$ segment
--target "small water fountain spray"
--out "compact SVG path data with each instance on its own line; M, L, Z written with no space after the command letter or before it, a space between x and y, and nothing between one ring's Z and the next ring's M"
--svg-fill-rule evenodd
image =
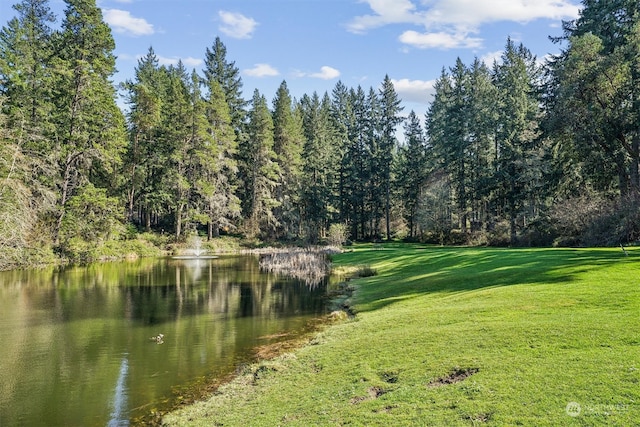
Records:
M189 237L187 241L188 248L184 250L184 255L173 256L172 259L210 259L217 258L217 256L206 255L208 249L202 248L202 240L198 234L195 233Z
M204 252L207 252L200 248L202 243L200 238L196 233L189 238L191 249L188 250L196 257L200 257Z

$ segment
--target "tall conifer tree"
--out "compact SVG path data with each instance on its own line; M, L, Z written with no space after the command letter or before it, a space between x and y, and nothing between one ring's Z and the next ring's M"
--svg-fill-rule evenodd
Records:
M286 83L283 81L278 89L273 104L274 142L274 149L281 174L276 192L276 196L279 205L274 212L280 225L278 235L280 237L291 238L299 234L301 213L300 209L301 175L302 161L301 157L304 140L302 125L302 116L300 110L294 105Z
M251 109L249 113L249 120L247 134L247 150L246 155L248 156L247 169L248 173L246 179L248 196L245 207L248 220L247 231L251 236L256 236L262 233L272 237L278 223L273 211L279 204L275 196L275 192L280 174L277 158L274 151L273 120L264 96L256 89L253 96Z
M207 82L208 88L206 114L210 133L216 146L217 157L215 160L216 168L211 170L214 174L210 197L210 202L208 212L211 219L209 227L209 237L218 237L220 229L230 230L235 227L235 219L239 217L241 212L240 200L236 195L236 176L238 169L236 157L237 149L236 135L233 128L229 107L226 101L222 87L215 79Z
M129 145L125 158L125 170L128 176L127 183L128 216L130 220L141 220L138 215L142 216L147 230L151 225L151 213L158 208L153 201L158 188L159 171L166 162L162 158L162 152L157 145L159 138L163 100L162 73L159 67L158 59L153 48L149 48L147 55L140 59L135 69L135 80L126 82L122 85L127 92L127 101L129 105L128 121L130 137Z
M399 153L398 168L398 175L395 181L399 191L405 219L409 230L409 237L413 238L417 237L417 211L421 189L427 176L427 149L425 136L420 123L420 120L414 111L411 111L404 126L405 145L401 146Z
M496 86L498 90L498 121L501 125L497 135L497 159L496 182L498 183L497 196L504 201L503 208L508 218L511 244L515 244L517 236L517 221L532 193L532 186L537 180L529 174L533 171L529 166L532 161L539 138L540 109L539 88L539 68L533 55L521 44L517 46L509 39L502 57L502 63L496 66L495 73Z
M386 239L391 240L391 220L392 166L397 146L396 130L398 125L402 123L403 119L400 114L403 109L401 106L401 101L396 92L393 84L388 75L385 75L379 95L381 112L380 113L380 172L382 183L382 190L384 197L384 203L386 234Z
M70 200L82 186L89 184L106 189L115 181L115 172L126 144L124 118L115 101L116 94L111 79L115 71L114 43L111 32L94 0L66 0L67 6L61 32L54 38L58 56L54 58L53 66L57 77L54 87L54 97L56 105L53 116L56 125L54 137L59 158L59 208L54 232L55 240L59 241L61 228Z
M8 22L0 33L0 92L6 96L4 107L8 113L9 125L22 133L15 135L24 140L28 140L29 150L41 151L51 149L47 144L47 132L51 130L47 124L53 107L51 98L52 82L50 59L53 53L51 25L55 24L55 18L48 5L48 0L23 0L14 6L18 16Z
M182 238L184 221L188 219L190 204L190 199L193 183L190 179L194 160L194 142L192 138L191 120L191 99L189 87L189 76L181 61L175 66L170 66L167 70L167 83L165 105L161 135L162 144L166 147L168 154L168 167L163 176L163 186L169 196L167 200L170 211L173 215L176 239Z
M311 97L305 95L301 101L303 113L303 126L306 139L303 152L303 192L304 218L307 231L307 237L311 243L317 243L322 238L335 210L335 183L337 163L335 153L335 145L332 137L331 120L331 102L327 94L321 99L315 91Z

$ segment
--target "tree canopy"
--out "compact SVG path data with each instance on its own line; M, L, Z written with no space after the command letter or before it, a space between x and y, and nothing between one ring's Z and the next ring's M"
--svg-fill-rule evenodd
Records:
M492 64L458 61L443 68L425 116L403 111L402 103L388 74L377 87L348 87L339 80L331 93L311 93L294 100L284 80L271 101L256 90L247 101L239 71L219 37L206 50L203 70L189 70L182 64L161 66L152 47L138 60L133 78L114 87L115 42L95 0L65 0L66 8L61 19L53 15L46 0L20 0L14 7L17 14L0 29L0 235L1 269L15 264L22 258L71 254L82 243L123 239L130 228L170 232L178 241L199 230L212 239L226 232L262 238L321 242L333 224L343 228L352 240L407 238L440 243L519 244L620 244L640 239L640 13L634 0L584 1L579 18L563 23L564 35L557 39L562 53L543 64L523 45L507 39L502 56ZM117 88L127 102L124 112L117 107Z

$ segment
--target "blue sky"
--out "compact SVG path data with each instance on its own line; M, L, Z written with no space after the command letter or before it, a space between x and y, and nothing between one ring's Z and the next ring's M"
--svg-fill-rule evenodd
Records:
M431 99L433 82L444 67L452 66L458 56L468 65L477 57L491 63L500 55L508 37L522 43L541 59L560 50L547 37L561 35L561 21L578 17L580 0L99 0L105 20L111 26L116 43L117 67L116 83L131 78L138 59L152 45L162 64L169 64L181 59L188 69L202 70L205 50L219 36L227 48L227 59L235 62L242 74L245 98L250 99L256 88L271 101L278 86L285 79L293 96L299 98L304 94L331 92L338 79L349 87L378 88L386 73L392 79L405 107L405 114L412 110L423 115ZM0 0L0 24L4 25L14 13L11 7L17 0ZM64 4L61 0L50 0L51 9L62 19Z

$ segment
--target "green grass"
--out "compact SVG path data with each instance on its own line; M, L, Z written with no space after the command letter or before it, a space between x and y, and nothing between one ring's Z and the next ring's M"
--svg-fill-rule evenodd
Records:
M363 246L333 258L336 268L366 265L376 270L377 275L349 282L358 289L353 297L356 319L329 327L304 348L277 359L254 365L210 399L164 418L170 425L284 425L301 426L324 425L543 426L639 425L640 415L640 249L631 249L628 258L618 249L506 249L421 247L413 245L385 245L383 250ZM470 374L456 383L445 379L456 371ZM580 404L580 413L569 417L567 407L572 401Z

